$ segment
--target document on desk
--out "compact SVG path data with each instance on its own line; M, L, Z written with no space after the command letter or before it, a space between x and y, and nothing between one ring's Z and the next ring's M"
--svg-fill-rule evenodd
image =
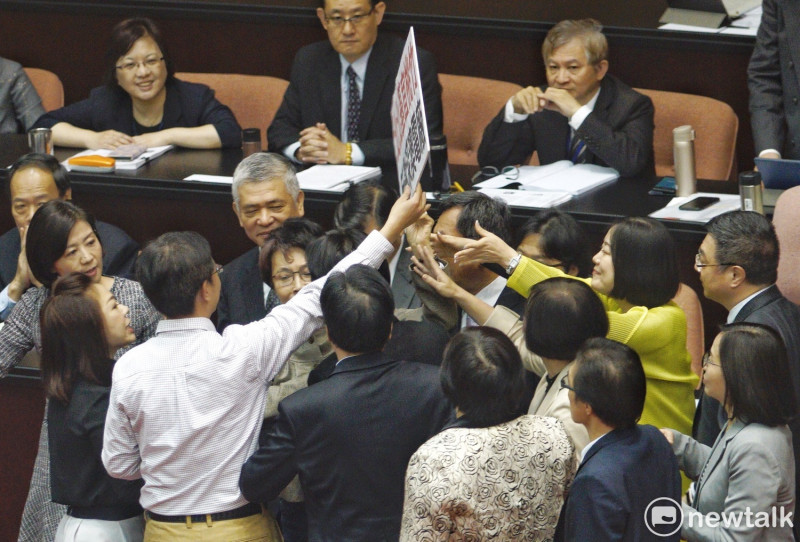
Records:
M490 188L480 188L478 191L487 195L495 199L499 199L503 201L508 205L513 207L532 208L550 208L570 200L573 196L569 192L559 191L540 191Z
M297 173L297 178L301 189L334 192L343 192L353 184L369 179L380 177L381 173L380 167L355 166L319 164Z
M726 212L739 209L741 205L740 196L737 194L723 194L699 192L689 196L673 198L668 205L661 209L650 214L649 217L660 219L705 224L715 217ZM678 207L698 197L712 197L719 198L719 201L700 211L683 210Z
M563 160L543 166L522 166L518 168L519 175L502 174L472 186L479 188L504 188L518 186L520 190L527 190L539 192L548 191L566 192L574 196L579 195L614 181L619 178L618 172L612 168L589 164L574 164L568 160Z
M115 170L119 170L132 171L138 169L148 162L164 154L173 148L173 145L162 146L149 148L135 159L131 160L115 159ZM76 154L70 158L81 156L96 155L108 157L113 151L106 149L97 149L95 150L89 149ZM69 171L71 169L68 163L68 160L62 163Z

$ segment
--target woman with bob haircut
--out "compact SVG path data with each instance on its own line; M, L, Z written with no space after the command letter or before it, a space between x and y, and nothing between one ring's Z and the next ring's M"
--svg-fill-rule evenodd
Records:
M152 20L145 18L132 18L121 22L113 29L105 60L106 67L105 86L94 88L87 99L45 114L36 123L35 127L52 128L54 145L95 149L113 149L123 145L136 144L148 147L171 145L194 148L241 147L241 128L229 108L215 99L213 90L204 85L181 81L175 78L172 62L159 30Z
M581 226L568 214L552 209L541 212L527 220L516 233L516 242L517 250L522 254L543 264L559 268L567 274L573 276L586 277L590 275L592 266L589 250Z
M510 339L495 329L484 327L464 328L453 337L446 348L440 374L444 394L455 407L457 419L421 446L410 459L406 474L405 497L400 540L406 542L429 539L433 532L445 533L454 539L552 540L567 487L574 476L576 465L573 446L561 422L553 418L527 415L517 416L517 407L524 393L523 368L519 354Z
M44 303L41 314L42 353L41 357L42 379L49 400L47 410L52 495L53 501L70 507L60 521L54 542L140 542L144 531L143 511L138 501L142 482L117 480L107 474L101 460L104 427L109 401L113 363L112 357L117 350L136 340L128 315L129 309L118 301L103 285L80 273L71 273L54 281L51 295Z
M687 433L691 431L694 409L694 392L697 382L686 346L687 327L685 313L672 299L679 286L677 255L673 239L662 224L650 218L630 217L610 227L599 250L593 257L594 268L590 279L581 279L594 290L605 308L609 323L608 338L630 346L640 356L647 379L647 397L640 423L653 425L657 427L670 426ZM467 262L499 264L510 273L507 285L526 297L534 285L553 277L568 277L560 269L543 264L520 254L500 239L476 224L475 229L482 236L478 241L434 234L442 242L456 249L455 259ZM479 323L497 328L511 336L521 325L516 314L503 307L492 308L460 288L429 260L416 271L443 296L453 298Z
M758 540L762 541L794 540L791 524L786 524L781 518L792 517L795 509L795 470L791 432L787 424L798 414L786 348L780 336L771 327L750 323L734 323L723 326L703 360L703 381L706 393L721 403L729 420L711 449L678 431L661 429L678 458L679 465L688 477L696 481L694 494L683 505L683 520L681 536L688 541L734 540L739 541ZM712 513L720 517L738 517L740 521L707 521Z
M6 376L9 370L21 361L25 354L34 349L41 352L40 313L45 300L50 296L50 288L57 278L78 271L108 289L119 302L130 308L131 325L136 336L135 342L118 350L113 358L118 358L133 345L141 343L153 336L161 316L146 297L139 283L123 278L103 275L102 245L96 231L94 218L71 202L53 199L41 206L34 215L29 226L26 239L26 252L31 273L43 286L28 289L22 296L0 331L0 378ZM51 502L47 424L46 417L43 423L36 461L20 529L20 540L52 540L59 522L64 514L65 508Z

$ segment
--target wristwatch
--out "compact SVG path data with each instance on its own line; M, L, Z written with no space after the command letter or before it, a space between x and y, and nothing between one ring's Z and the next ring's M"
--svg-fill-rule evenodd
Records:
M521 253L517 253L510 261L508 265L505 269L507 275L511 276L517 267L521 259Z

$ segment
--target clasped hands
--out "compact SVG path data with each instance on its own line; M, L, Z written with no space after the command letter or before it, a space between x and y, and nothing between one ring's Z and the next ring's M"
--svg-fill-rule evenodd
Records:
M346 144L329 131L325 123L317 123L316 125L306 128L300 132L300 146L295 153L296 158L301 162L319 164L344 164L346 156Z
M537 113L546 109L558 112L570 119L577 112L581 105L569 91L561 88L548 87L545 91L538 87L528 86L515 94L511 99L515 113L522 114L532 114Z

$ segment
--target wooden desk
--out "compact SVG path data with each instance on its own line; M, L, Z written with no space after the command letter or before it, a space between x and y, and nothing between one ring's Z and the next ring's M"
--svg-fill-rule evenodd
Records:
M175 149L132 173L105 174L71 173L74 200L98 218L121 227L141 244L170 230L196 230L207 238L218 261L226 263L252 247L231 210L232 197L229 186L180 180L194 173L231 175L241 158L241 150L199 151ZM44 403L37 370L17 368L8 379L0 381L0 434L13 437L0 439L0 494L4 495L4 506L0 508L0 540L15 540L35 457ZM628 215L643 216L664 206L670 198L647 195L655 180L622 179L559 207L575 217L585 229L591 246L599 247L609 225ZM667 221L666 225L677 241L681 260L681 280L697 290L703 305L708 345L725 315L721 307L703 298L698 275L693 269L694 255L705 234L703 226ZM307 192L305 201L306 215L327 227L331 226L333 209L340 198L338 194ZM28 150L24 136L0 136L0 167L4 168ZM0 197L0 233L13 226L6 189ZM470 167L453 167L453 179L468 184L474 170ZM535 210L513 208L512 213L516 226L534 214ZM729 189L726 182L701 183L700 190ZM62 161L75 153L75 149L57 149L56 156ZM6 173L2 169L0 177L5 182Z

